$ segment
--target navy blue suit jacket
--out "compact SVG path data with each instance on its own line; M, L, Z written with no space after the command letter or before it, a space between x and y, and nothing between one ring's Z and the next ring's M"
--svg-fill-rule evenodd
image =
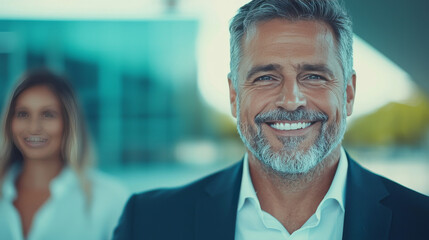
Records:
M114 240L131 240L135 239L166 240L230 240L234 239L237 207L240 190L243 160L239 163L183 187L170 189L161 189L133 195L128 202L114 234ZM363 168L348 156L349 166L347 176L346 205L343 239L369 240L400 239L429 239L429 198L373 173Z

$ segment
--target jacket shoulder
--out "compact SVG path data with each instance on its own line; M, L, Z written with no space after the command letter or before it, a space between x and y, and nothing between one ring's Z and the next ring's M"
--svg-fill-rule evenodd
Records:
M390 237L397 239L421 239L426 233L426 229L428 225L429 207L429 197L403 186L395 182L383 177L379 177L390 194L379 203L390 209L392 216L390 230Z
M420 239L425 233L428 221L427 216L429 216L429 197L408 188L391 180L365 169L355 162L350 162L353 167L353 175L349 175L358 183L360 189L358 193L363 196L354 195L353 197L359 198L359 200L367 204L373 204L372 206L360 204L360 209L367 207L372 209L376 209L376 206L381 206L381 208L389 210L390 228L389 236L393 239ZM371 199L374 194L380 194L374 191L375 189L383 192L380 196L379 203L368 202L367 199Z
M381 176L379 176L384 185L390 194L381 202L388 206L389 206L393 209L400 209L404 210L404 214L409 214L420 215L421 217L429 215L429 197L425 195L410 189L393 181Z
M222 184L230 181L230 182L234 181L237 176L238 168L241 168L241 162L236 163L231 166L213 173L209 175L192 182L186 185L178 187L157 189L139 193L132 196L135 198L136 203L144 205L163 205L167 204L176 208L182 205L182 207L186 206L186 203L193 202L196 198L202 194L209 193L212 188L223 188Z
M385 199L381 202L392 207L397 207L404 208L404 206L411 205L417 207L421 212L422 210L426 211L425 213L429 214L429 197L425 195L415 191L396 182L371 171L361 166L355 162L351 161L353 168L355 168L365 180L365 185L373 185L377 182L381 182L385 189L387 190L388 194Z
M139 237L145 236L149 239L167 239L172 238L174 232L177 239L187 239L182 236L192 236L193 226L196 213L196 206L203 195L211 193L220 189L225 189L232 188L232 184L228 182L235 182L238 176L238 172L241 168L240 162L229 167L202 178L184 186L172 188L157 189L135 194L131 196L127 203L115 232L115 239L140 239Z

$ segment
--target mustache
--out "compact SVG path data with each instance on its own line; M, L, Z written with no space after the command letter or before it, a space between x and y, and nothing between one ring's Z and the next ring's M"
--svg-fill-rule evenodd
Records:
M315 121L319 121L326 122L328 119L328 115L322 112L318 111L300 108L294 111L288 111L281 109L277 109L257 114L255 117L255 123L260 124L267 122L280 121L295 121L306 120L314 122Z

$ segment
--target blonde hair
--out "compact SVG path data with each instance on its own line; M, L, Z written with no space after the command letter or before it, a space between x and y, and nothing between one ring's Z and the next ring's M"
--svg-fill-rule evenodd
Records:
M0 155L0 186L2 185L4 177L11 166L17 162L22 162L23 156L14 143L11 128L11 122L14 115L15 107L17 99L23 91L35 86L47 86L58 98L62 106L62 111L64 122L64 130L61 147L61 160L75 172L85 195L88 205L91 201L92 195L92 189L90 181L87 175L87 170L91 165L93 160L89 137L86 128L83 116L72 88L64 78L46 69L40 69L29 71L20 78L14 88L12 88L11 94L4 107L4 111L2 117Z

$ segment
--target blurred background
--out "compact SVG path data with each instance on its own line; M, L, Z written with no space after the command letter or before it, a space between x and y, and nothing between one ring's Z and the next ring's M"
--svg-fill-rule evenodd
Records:
M96 147L98 168L118 178L134 193L153 188L182 185L240 160L245 150L236 130L235 120L230 113L227 79L229 68L229 40L228 23L237 10L247 0L123 0L84 0L64 1L42 0L0 0L0 105L4 104L10 86L27 68L46 67L66 74L77 92ZM354 62L357 75L357 92L353 116L349 118L344 144L352 157L366 167L411 188L429 195L429 49L428 14L429 1L417 1L411 6L402 1L382 0L378 1L364 0L359 1L345 0L354 23Z

